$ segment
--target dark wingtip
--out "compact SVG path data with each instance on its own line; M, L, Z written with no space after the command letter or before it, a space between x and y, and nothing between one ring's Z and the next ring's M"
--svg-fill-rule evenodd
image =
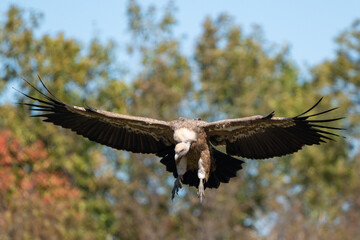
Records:
M270 119L274 116L275 112L276 111L273 111L267 115L262 118L264 119Z
M85 108L86 110L92 112L96 112L96 109L89 106L85 103L84 102Z
M313 106L304 112L300 114L293 118L297 118L304 115L312 110L318 105L319 105L319 104L323 99L325 97L321 97Z
M42 85L51 96L55 98L53 99L55 99L60 102L62 101L60 100L53 94L51 92L46 86L44 82L43 83L42 79L39 74L37 74L38 78Z
M307 122L312 123L318 123L331 122L341 120L346 118L344 117L340 117L338 118L327 119L319 120L306 120Z

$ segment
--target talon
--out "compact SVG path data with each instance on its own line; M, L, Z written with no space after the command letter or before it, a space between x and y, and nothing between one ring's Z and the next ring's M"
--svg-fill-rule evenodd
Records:
M179 177L175 180L174 185L174 186L172 190L172 201L174 198L176 193L177 196L178 194L179 189L183 188L182 187L182 185L180 177Z

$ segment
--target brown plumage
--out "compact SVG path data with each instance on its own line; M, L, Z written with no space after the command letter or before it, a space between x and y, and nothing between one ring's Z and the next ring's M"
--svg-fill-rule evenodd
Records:
M148 118L131 116L99 110L89 107L79 107L66 104L55 97L46 87L40 78L39 79L49 95L43 93L28 82L27 83L42 95L42 99L22 93L28 98L38 102L40 104L28 103L21 103L27 106L33 111L42 112L32 117L43 117L45 122L49 122L71 130L93 141L121 150L130 151L136 153L152 153L162 158L160 162L166 166L166 170L173 173L176 179L172 194L172 198L184 184L197 187L200 202L203 198L205 188L218 188L221 182L226 183L242 168L243 161L233 157L231 155L253 159L261 159L290 154L298 151L305 145L319 144L328 140L334 140L329 136L339 136L326 130L343 130L340 128L323 125L323 123L336 121L343 118L316 120L311 118L325 114L337 108L310 115L306 115L320 103L321 99L310 109L299 115L289 118L274 117L274 112L264 116L255 116L243 118L222 120L215 122L208 122L197 119L190 119L182 118L169 122ZM214 147L220 145L225 145L226 153L221 152Z

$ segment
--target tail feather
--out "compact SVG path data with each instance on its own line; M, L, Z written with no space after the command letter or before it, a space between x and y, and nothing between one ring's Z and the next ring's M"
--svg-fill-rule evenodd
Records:
M188 184L189 186L193 186L197 188L199 186L200 180L198 177L198 175L197 170L193 170L191 171L187 171L183 176L183 181L182 179L183 184Z
M221 152L212 147L211 148L212 157L215 159L216 170L210 174L208 181L204 185L205 188L218 188L220 185L220 183L229 183L230 179L237 176L237 171L243 168L242 167L243 161ZM163 158L159 161L166 166L166 170L173 173L173 175L176 179L178 177L174 158L175 154L174 149L170 148L169 150L162 153L157 154L158 156ZM193 170L191 171L187 171L183 176L182 183L191 186L193 186L197 188L200 182L198 175L197 170Z
M226 154L221 152L216 149L212 147L211 149L213 158L215 159L216 169L214 172L212 172L208 180L205 184L205 187L212 188L218 188L220 184L220 182L227 183L231 180L229 179L237 176L237 171L241 169L242 169L242 164L244 163L243 161Z

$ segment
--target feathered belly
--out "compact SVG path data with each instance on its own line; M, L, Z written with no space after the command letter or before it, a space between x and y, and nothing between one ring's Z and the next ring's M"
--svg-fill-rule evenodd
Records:
M196 151L192 151L190 150L187 155L186 158L187 156L187 169L188 171L193 170L197 170L198 168L198 162L201 156L200 157L200 152Z
M204 157L207 158L203 153L207 151L207 145L204 145L200 140L192 145L186 157L187 157L187 170L198 170L199 168L199 161L201 157L202 159L202 161L205 162L209 162L210 159L203 159Z

